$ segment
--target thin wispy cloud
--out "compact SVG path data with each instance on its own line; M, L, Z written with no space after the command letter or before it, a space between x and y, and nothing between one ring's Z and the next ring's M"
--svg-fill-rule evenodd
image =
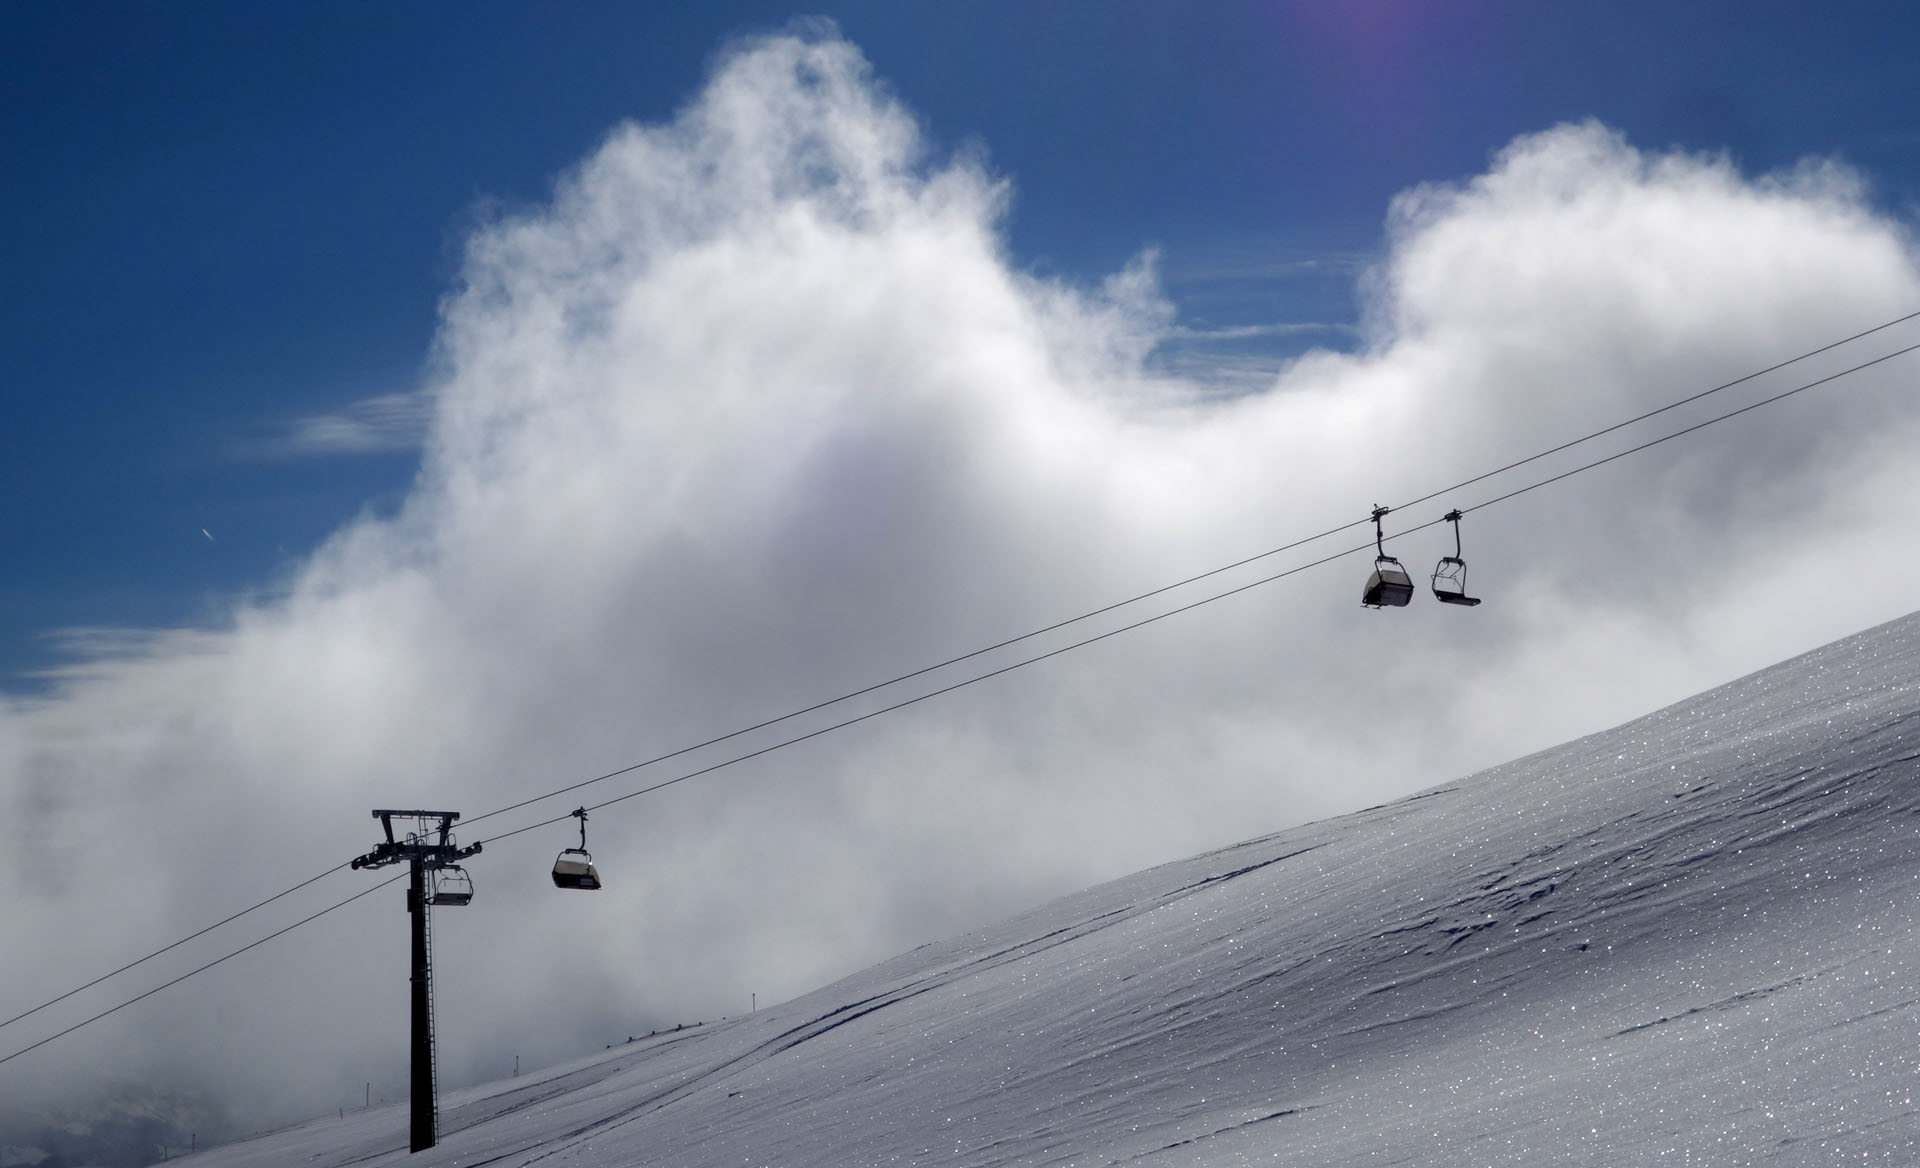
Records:
M1330 334L1358 336L1358 326L1344 322L1323 322L1305 321L1207 327L1201 326L1177 325L1166 331L1163 343L1182 342L1223 342L1323 336Z
M433 408L432 395L418 391L377 395L357 400L336 411L299 417L285 423L278 435L244 446L245 452L257 457L299 457L380 454L418 450L426 438Z
M1166 256L1162 274L1168 287L1179 293L1201 285L1250 283L1280 285L1300 280L1320 280L1330 276L1352 278L1381 260L1382 256L1376 251L1307 251L1297 246L1253 241L1230 247L1195 247Z

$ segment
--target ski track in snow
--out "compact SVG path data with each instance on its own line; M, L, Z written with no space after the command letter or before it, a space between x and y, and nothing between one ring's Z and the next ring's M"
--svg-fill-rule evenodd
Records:
M1920 1069L1920 954L1913 914L1920 874L1920 613L1610 730L1396 802L1142 872L945 943L925 946L802 998L749 1016L640 1040L562 1067L444 1096L440 1147L408 1156L405 1105L325 1120L200 1155L204 1168L286 1165L822 1165L1346 1165L1915 1163L1920 1125L1912 1088Z

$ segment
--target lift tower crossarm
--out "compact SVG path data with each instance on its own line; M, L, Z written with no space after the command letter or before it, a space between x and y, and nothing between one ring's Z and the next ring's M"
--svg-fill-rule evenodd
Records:
M376 809L371 814L381 822L386 839L376 844L372 851L351 861L352 869L370 869L416 859L429 868L446 867L483 850L480 842L465 848L456 847L451 838L452 823L462 815L458 812ZM419 833L408 833L404 840L396 840L392 822L395 818L438 821L437 826L427 823ZM438 842L429 842L435 834Z

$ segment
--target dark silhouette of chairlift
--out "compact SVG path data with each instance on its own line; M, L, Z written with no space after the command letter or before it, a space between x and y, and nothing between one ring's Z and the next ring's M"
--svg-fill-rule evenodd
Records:
M1481 603L1481 599L1466 594L1466 564L1461 555L1459 523L1463 513L1456 508L1442 517L1453 524L1456 541L1456 553L1452 556L1443 557L1437 564L1432 577L1432 586L1435 597L1445 603L1464 606L1475 606Z
M1400 607L1408 604L1415 590L1410 578L1398 560L1384 553L1381 520L1391 509L1376 504L1372 516L1376 529L1376 561L1363 593L1363 606L1374 608L1389 606Z
M468 873L459 864L449 864L430 869L432 884L427 903L434 906L465 906L470 904L474 893L472 881Z
M586 808L582 807L570 814L580 820L580 847L564 849L556 859L552 872L553 882L557 888L581 890L599 890L602 886L591 856L586 849L585 825L587 818Z

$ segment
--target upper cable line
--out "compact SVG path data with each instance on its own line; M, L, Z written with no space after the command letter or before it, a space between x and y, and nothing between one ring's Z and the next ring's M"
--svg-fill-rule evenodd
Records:
M595 804L584 806L582 812L601 809L684 782L982 682L1230 597L1364 551L1380 549L1384 539L1377 531L1375 541L1362 543L1155 614L952 683ZM1471 506L1398 531L1390 539L1449 523L1457 524L1464 513L1487 508L1783 400L1920 349L1918 342L1843 370L1583 464ZM569 812L489 837L485 842L493 842L567 820L580 812ZM1333 531L1371 522L1376 524L1386 508L1376 508L1376 515ZM1462 596L1455 603L1479 604L1479 600Z

